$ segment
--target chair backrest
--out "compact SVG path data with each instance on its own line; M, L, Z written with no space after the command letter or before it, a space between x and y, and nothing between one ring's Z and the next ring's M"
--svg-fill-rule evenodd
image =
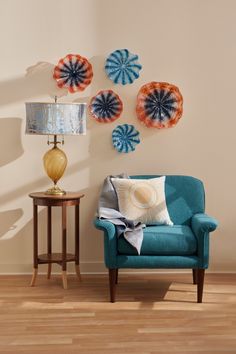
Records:
M167 175L166 177L165 190L167 207L170 215L170 217L174 224L180 225L184 224L189 225L192 216L197 213L203 213L205 209L205 195L203 183L198 179L190 176L172 175ZM132 179L148 179L158 177L161 175L137 175L135 176L131 176Z

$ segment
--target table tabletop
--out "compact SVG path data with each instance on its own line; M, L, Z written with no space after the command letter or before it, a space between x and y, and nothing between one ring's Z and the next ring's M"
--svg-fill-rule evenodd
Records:
M30 193L29 196L30 197L34 199L40 198L38 199L53 200L58 200L63 201L70 200L79 199L85 196L80 192L66 192L66 194L62 195L53 195L45 194L45 192L32 192L34 193Z

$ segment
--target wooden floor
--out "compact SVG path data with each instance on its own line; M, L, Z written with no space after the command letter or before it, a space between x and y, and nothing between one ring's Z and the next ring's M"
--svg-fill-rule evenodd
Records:
M108 281L106 276L83 276L83 282L79 283L75 277L71 276L68 280L68 290L62 289L60 276L53 276L51 280L47 280L45 276L40 276L35 288L29 288L30 276L0 276L0 353L43 354L123 354L127 353L142 354L181 353L216 353L220 354L229 353L236 353L236 275L217 274L206 275L204 296L202 304L196 303L196 285L192 284L191 274L190 274L120 275L117 291L117 302L113 304L108 302Z

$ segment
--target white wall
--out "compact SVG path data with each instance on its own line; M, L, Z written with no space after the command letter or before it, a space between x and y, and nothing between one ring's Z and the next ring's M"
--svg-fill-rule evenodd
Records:
M47 149L46 138L38 136L24 136L25 115L24 101L50 100L49 94L55 84L49 77L49 72L59 59L69 53L78 53L90 59L94 70L93 83L82 93L67 96L62 101L87 101L100 89L112 88L120 95L124 103L124 112L119 120L108 125L99 124L89 119L87 137L67 137L65 148L70 164L60 185L68 190L83 190L87 196L82 200L81 224L81 251L82 271L92 271L103 270L103 235L94 229L91 223L96 207L99 188L106 175L125 171L131 174L184 174L196 176L204 181L206 190L207 212L219 219L220 227L211 237L211 271L232 271L236 270L235 205L235 134L236 124L234 103L235 99L236 27L235 16L236 2L229 0L118 0L0 0L0 43L1 47L0 72L0 181L0 272L30 272L32 267L32 203L27 193L46 189L50 183L43 170L41 158ZM141 85L150 81L165 81L176 84L184 96L184 115L176 127L168 130L160 131L143 127L136 118L135 111L136 96ZM132 84L124 87L116 86L106 77L103 67L106 56L114 50L127 47L131 52L139 54L143 68L140 78ZM133 124L140 130L142 142L133 153L125 155L116 153L111 144L111 133L116 124L125 122ZM54 248L60 250L60 215L56 210ZM45 247L45 209L40 212L41 250ZM68 247L73 248L72 235ZM68 216L72 224L73 214ZM51 63L35 65L39 62Z

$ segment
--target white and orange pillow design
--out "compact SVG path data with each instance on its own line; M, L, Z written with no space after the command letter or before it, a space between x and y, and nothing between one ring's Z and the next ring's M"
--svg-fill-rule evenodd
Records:
M128 220L139 221L145 224L152 224L173 225L168 212L165 196L165 176L148 179L132 179L112 178L112 182L116 191L118 199L119 209L120 211Z

